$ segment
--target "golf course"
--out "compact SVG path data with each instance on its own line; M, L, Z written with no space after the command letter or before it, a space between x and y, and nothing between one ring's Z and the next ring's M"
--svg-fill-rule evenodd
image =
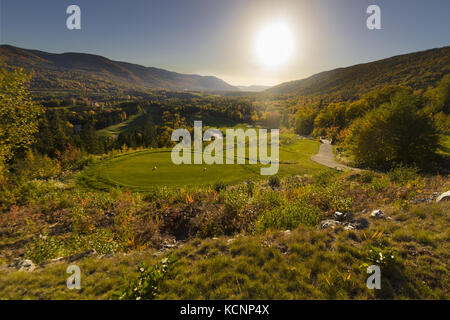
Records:
M150 149L148 150L131 152L109 158L87 168L81 174L78 181L87 186L93 188L105 190L116 187L125 188L134 191L143 191L150 190L156 187L195 187L211 185L219 181L228 184L232 184L247 180L267 179L269 177L260 175L260 168L270 166L261 164L238 164L214 164L210 165L202 164L187 164L175 165L171 158L171 149ZM279 167L278 174L283 176L312 173L325 168L309 159L318 152L320 142L300 138L294 135L289 135L289 137L281 136L279 154Z

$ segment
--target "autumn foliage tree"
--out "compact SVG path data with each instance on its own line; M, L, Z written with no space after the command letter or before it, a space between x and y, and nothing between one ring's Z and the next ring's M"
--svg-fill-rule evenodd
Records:
M28 88L31 77L25 73L20 69L9 71L2 69L0 71L0 167L12 160L18 152L28 148L35 140L34 136L38 129L38 117L43 111L42 107L34 102L31 98Z

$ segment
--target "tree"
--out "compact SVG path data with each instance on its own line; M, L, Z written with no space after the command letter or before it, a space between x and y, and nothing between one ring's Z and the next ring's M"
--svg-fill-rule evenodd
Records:
M314 128L314 119L316 118L317 114L318 113L317 108L311 107L306 107L298 110L296 114L295 130L297 134L304 135L310 135L312 132Z
M326 129L330 127L336 127L341 128L345 126L345 120L346 104L342 102L340 103L332 103L320 111L314 121L314 125L315 129Z
M369 112L362 118L355 121L350 128L345 144L357 163L374 168L383 169L389 168L399 164L424 166L433 156L438 146L439 136L431 118L419 109L419 100L413 93L399 92L392 100Z
M439 130L443 134L450 135L450 74L448 74L441 79L436 88L432 88L428 90L424 95L427 105L425 108L425 112L434 118L436 124Z
M16 156L18 152L27 149L35 140L34 136L38 129L38 116L43 113L43 108L32 100L28 87L31 77L23 72L21 68L10 71L1 68L0 73L0 165L12 160Z

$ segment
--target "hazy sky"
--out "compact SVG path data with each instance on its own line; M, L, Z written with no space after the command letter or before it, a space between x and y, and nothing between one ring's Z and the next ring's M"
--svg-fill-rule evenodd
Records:
M179 72L218 76L233 85L272 85L286 81L304 78L318 72L388 57L394 55L450 45L450 0L272 0L122 0L0 0L1 10L0 33L1 43L52 52L82 52L102 55L112 59L158 67ZM260 32L267 26L278 21L288 26L293 39L292 54L285 63L275 67L266 67L256 53L256 41ZM66 9L71 3L81 7L81 30L67 30L66 25ZM372 4L380 5L382 30L370 30L366 28L367 7Z

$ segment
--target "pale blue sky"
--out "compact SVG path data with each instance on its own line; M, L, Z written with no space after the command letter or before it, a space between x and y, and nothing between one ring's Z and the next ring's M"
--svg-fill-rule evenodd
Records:
M375 60L399 54L450 45L450 1L446 0L275 0L115 0L0 0L1 10L1 43L53 52L82 52L102 55L112 59L126 61L186 73L194 73L217 76L234 85L264 84L271 85L286 81L304 78L318 72ZM295 39L293 54L285 64L269 70L262 65L255 54L255 40L260 30L272 22L281 20L288 25ZM66 27L66 8L71 4L80 5L82 12L82 31L69 31ZM382 30L367 30L366 25L366 8L371 4L380 5L382 17Z

